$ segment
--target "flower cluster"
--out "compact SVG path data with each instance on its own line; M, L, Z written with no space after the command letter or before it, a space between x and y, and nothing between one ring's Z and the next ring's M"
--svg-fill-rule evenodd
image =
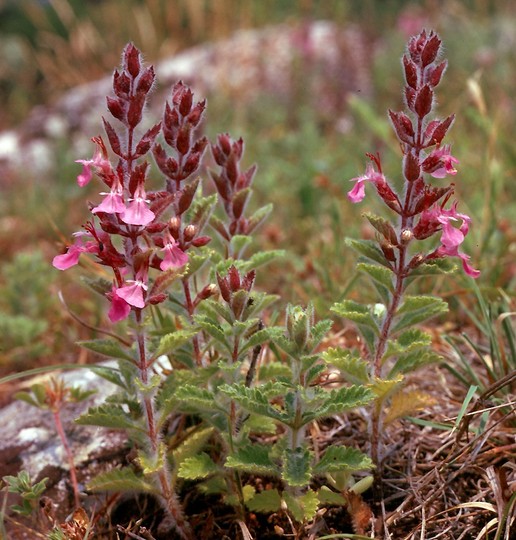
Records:
M408 242L413 239L421 240L441 232L440 246L426 256L418 255L409 262L409 269L434 259L450 256L460 257L465 273L475 278L481 273L469 264L469 256L458 250L468 232L471 219L466 215L457 211L458 202L452 202L451 207L445 208L453 192L453 185L436 187L429 183L425 175L440 179L457 174L455 166L459 161L451 154L450 146L441 144L454 120L454 114L442 120L428 118L435 105L434 89L440 82L447 65L446 61L439 61L442 40L433 32L423 31L409 41L407 53L403 58L405 81L404 97L408 113L389 111L389 116L403 151L403 174L405 182L404 198L398 195L382 172L379 156L371 156L364 175L351 179L356 183L347 195L354 204L363 201L366 183L374 185L381 199L401 217L401 230L400 241L391 242L389 254L383 252L391 262L395 262L393 247L403 246L403 254Z
M202 235L202 225L184 223L182 216L192 205L199 181L190 179L198 169L207 144L205 136L195 140L195 131L202 119L205 102L194 103L192 91L180 82L173 87L171 103L166 104L163 120L139 136L137 131L150 92L154 84L155 75L152 67L143 68L140 52L130 43L124 50L121 71L115 71L113 79L114 97L107 97L107 108L122 127L117 130L104 118L104 126L112 152L119 158L116 166L110 162L105 142L100 136L92 139L96 146L92 160L77 160L84 166L77 180L80 187L87 185L95 173L108 189L99 193L103 198L99 204L91 206L92 219L83 226L84 230L75 234L75 241L64 254L56 256L53 261L54 268L65 270L77 264L82 253L94 254L99 263L112 269L114 276L112 288L105 293L111 304L108 316L112 322L123 320L134 310L140 310L151 304L158 304L166 299L157 278L153 284L149 284L149 272L151 268L163 273L185 266L188 261L187 250L207 244L211 238ZM146 188L149 165L145 158L151 151L166 180L166 190L150 191ZM176 154L170 157L156 139L161 132L167 144Z

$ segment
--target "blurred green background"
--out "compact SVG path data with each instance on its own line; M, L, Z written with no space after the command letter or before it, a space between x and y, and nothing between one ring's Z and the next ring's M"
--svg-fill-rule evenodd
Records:
M263 248L288 248L289 259L261 271L260 286L298 304L313 299L320 315L344 295L365 294L354 274L355 255L344 245L343 237L371 235L360 215L364 211L384 212L372 195L362 205L351 205L346 197L350 179L365 170L365 152L381 152L385 173L395 183L399 180L401 154L387 119L386 109L401 109L402 74L400 60L408 36L426 27L435 29L443 40L449 67L438 91L440 117L455 111L457 119L448 139L461 165L454 180L461 211L471 214L474 225L464 248L483 273L479 283L491 301L513 302L516 193L515 173L516 9L514 1L395 0L0 0L0 130L16 129L37 105L53 103L70 88L108 75L118 66L123 45L132 40L151 64L198 44L225 39L239 29L285 24L300 26L308 21L329 20L345 28L358 27L367 46L367 60L362 67L371 79L371 93L343 96L337 80L326 80L324 94L343 106L337 119L313 107L314 97L307 94L307 80L320 75L316 66L297 61L287 98L264 93L241 105L238 95L213 92L209 97L206 131L212 141L217 133L226 131L246 141L245 165L259 163L254 205L274 202L275 211L256 242ZM102 307L76 284L81 269L62 275L50 266L50 261L86 217L86 196L97 191L81 191L74 182L78 167L73 160L90 156L76 154L64 138L52 158L51 173L0 170L0 336L0 372L28 367L35 362L76 361L77 351L70 343L90 335L87 329L71 323L58 300L57 291L62 289L72 309L95 326L105 325ZM459 274L422 285L438 291L451 301L452 319L459 327L475 303L470 282Z

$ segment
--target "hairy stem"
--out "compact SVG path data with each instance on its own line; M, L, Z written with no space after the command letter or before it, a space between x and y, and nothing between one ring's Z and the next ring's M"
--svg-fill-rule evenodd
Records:
M60 415L59 410L55 410L53 414L55 425L65 451L69 465L70 470L70 474L74 495L74 501L76 508L80 507L79 491L73 455L69 446L68 442L62 423Z

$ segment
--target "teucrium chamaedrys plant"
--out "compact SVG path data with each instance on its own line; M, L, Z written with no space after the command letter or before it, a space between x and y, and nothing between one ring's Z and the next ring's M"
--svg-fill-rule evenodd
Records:
M371 457L380 471L383 458L382 432L384 423L406 414L426 404L422 393L403 391L403 375L440 358L430 348L430 335L413 326L448 310L445 302L433 296L407 295L407 286L418 276L451 270L450 257L459 257L466 275L476 278L480 273L469 265L469 256L459 250L468 232L471 218L457 210L458 202L453 199L453 185L442 184L442 179L457 172L454 165L458 162L443 141L454 120L454 114L442 119L432 118L431 114L435 106L435 92L448 63L440 60L441 40L433 31L424 31L410 39L402 62L405 78L404 97L406 112L388 112L403 153L402 165L403 189L399 193L384 175L379 155L371 155L364 175L354 178L355 185L347 195L353 203L360 203L364 197L367 183L374 186L380 198L393 214L392 221L376 215L365 214L376 231L376 241L348 240L349 244L363 256L357 268L370 278L379 296L378 304L364 305L347 299L331 308L338 314L355 322L366 346L362 355L335 349L325 352L327 361L336 364L348 380L371 385L376 395L370 422ZM439 247L430 249L421 241L440 234ZM435 178L441 184L433 185L429 177Z

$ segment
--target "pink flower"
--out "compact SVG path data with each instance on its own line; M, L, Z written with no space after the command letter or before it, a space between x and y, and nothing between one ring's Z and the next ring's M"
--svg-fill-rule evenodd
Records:
M441 209L440 215L437 216L437 220L441 225L442 234L441 237L441 244L437 250L437 256L452 256L459 257L462 261L463 268L466 274L476 279L481 272L471 267L468 262L470 257L463 253L459 252L458 248L463 242L469 230L471 219L468 215L456 212L457 205L456 201L449 210ZM454 226L454 223L461 221L459 228Z
M145 198L146 194L142 184L137 188L129 206L125 208L120 217L127 224L145 226L154 220L155 214L146 205L150 202Z
M104 173L107 173L111 171L111 165L109 161L103 154L103 150L101 145L97 142L97 147L94 154L92 159L88 160L76 160L77 163L81 163L83 166L82 172L77 177L77 182L80 187L84 187L85 185L89 183L92 177L92 172L91 167L93 166L99 169Z
M169 236L169 241L165 245L163 249L165 253L164 260L160 264L160 269L164 271L171 268L175 268L183 266L188 263L188 255L181 250L178 245L175 239L171 236Z
M454 164L460 163L451 153L450 145L446 145L442 147L434 149L427 158L423 161L422 166L423 170L435 178L444 178L448 175L453 175L457 174L457 170L454 168Z
M99 205L92 209L92 213L102 212L112 214L119 213L123 213L126 209L123 197L123 191L120 185L118 184L112 187L109 193L101 192L100 194L106 196L103 200Z
M353 178L351 181L356 181L355 185L352 190L349 191L347 195L351 202L357 203L362 201L365 195L365 182L371 182L378 186L379 185L386 185L385 177L380 173L376 171L371 163L368 163L365 174L361 176Z
M455 202L450 210L441 209L441 213L437 216L437 220L441 225L442 230L441 243L443 248L446 249L452 250L462 244L469 230L469 225L471 222L471 218L465 214L459 213L457 211L457 202ZM458 222L462 221L458 229L452 224Z
M84 244L83 245L81 237L87 233L79 232L73 235L80 238L79 242L70 246L65 254L55 256L52 263L54 267L60 270L65 270L77 264L79 260L80 254L85 252L90 253L98 253L98 244L93 241L89 241Z
M113 286L111 294L111 305L108 314L110 321L114 323L118 322L127 318L131 310L131 307L129 303L118 295L117 290L115 286Z
M148 287L146 283L147 277L145 272L140 271L137 275L135 280L127 280L128 285L115 289L113 294L124 300L129 305L139 308L145 308L144 291L147 291Z

